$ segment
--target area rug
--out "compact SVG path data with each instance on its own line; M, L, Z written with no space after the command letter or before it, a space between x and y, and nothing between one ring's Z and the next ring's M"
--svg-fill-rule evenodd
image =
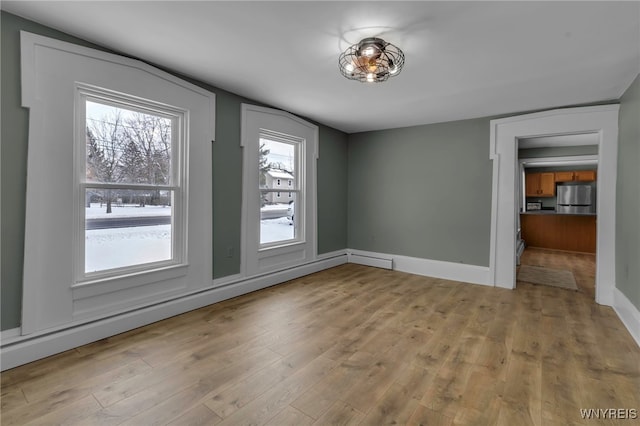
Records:
M572 290L578 290L573 273L568 270L562 270L526 265L520 265L517 280L535 284L557 287Z

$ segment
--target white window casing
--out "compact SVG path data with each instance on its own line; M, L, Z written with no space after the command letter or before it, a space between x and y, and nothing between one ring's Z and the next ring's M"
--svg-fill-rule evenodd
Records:
M75 219L76 238L74 242L77 262L75 288L92 283L108 282L109 280L138 272L144 272L165 267L187 265L186 234L188 225L186 221L186 209L188 201L185 196L184 191L187 178L185 174L186 167L184 153L188 151L188 137L186 132L189 111L127 96L84 84L76 83L76 118L75 159L74 163L76 180ZM87 189L104 189L137 191L152 190L170 191L171 229L171 258L152 265L144 263L131 265L127 267L95 272L86 271L84 259L86 255L85 209L86 193ZM146 113L159 114L172 120L169 182L165 184L145 184L121 182L102 182L88 179L86 169L86 127L87 117L85 117L87 101L116 107L129 108Z
M29 111L29 139L22 322L21 331L23 335L57 330L119 314L212 286L211 144L214 139L215 98L214 94L139 61L28 33L21 32L22 103ZM149 110L174 118L182 141L173 148L178 150L176 178L169 187L179 197L172 222L175 244L171 262L114 271L93 276L85 274L82 258L82 188L86 187L80 164L85 161L82 149L84 135L82 103L89 96Z
M244 276L249 277L297 266L313 261L317 257L316 228L316 171L318 155L318 127L291 114L278 110L246 104L242 104L242 131L241 142L243 149L243 203L241 272ZM296 195L295 204L294 238L261 244L260 239L261 225L259 175L259 146L261 137L297 146L295 186L290 193Z

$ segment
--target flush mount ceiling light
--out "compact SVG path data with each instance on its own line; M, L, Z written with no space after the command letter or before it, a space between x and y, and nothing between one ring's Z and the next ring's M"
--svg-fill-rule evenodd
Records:
M371 37L362 40L358 43L347 48L339 57L339 65L340 71L344 77L362 82L381 82L385 81L390 77L399 74L404 64L404 54L398 47L379 38Z

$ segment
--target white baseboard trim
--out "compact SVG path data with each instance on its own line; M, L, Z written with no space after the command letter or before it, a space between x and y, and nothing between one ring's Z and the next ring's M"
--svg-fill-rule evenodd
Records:
M51 332L21 336L18 329L8 330L2 333L0 367L0 372L89 343L146 325L196 309L297 278L347 263L346 251L323 255L322 259L299 266L255 277L243 278L237 275L213 280L211 288L195 293L107 318L94 321Z
M614 288L614 301L613 306L614 310L633 338L638 346L640 347L640 312L618 288Z
M343 250L339 250L331 252L319 254L315 257L319 260L323 260L338 257L345 256L344 260L347 260L346 256L348 255L348 251L345 249L341 249Z
M373 258L373 262L391 262L393 270L426 276L489 286L493 286L490 279L490 272L489 267L478 266L459 263L418 258L406 256L349 249L349 262L358 263L363 259L368 260Z
M213 287L216 288L221 287L232 284L241 282L243 279L243 275L241 274L235 274L233 275L227 276L219 278L215 278L213 281Z
M387 256L375 253L366 252L355 250L349 250L348 255L348 262L362 265L376 267L386 269L393 269L393 261L392 257Z
M398 271L439 278L490 286L489 268L485 267L356 250L341 250L320 255L317 261L307 264L257 277L246 278L236 275L213 280L212 288L201 292L97 321L46 334L21 336L19 327L0 332L1 357L0 362L0 371L12 368L89 343L218 302L272 286L283 282L350 262L357 263L364 258L381 260L384 265L388 261L392 262L393 269ZM614 292L614 310L640 348L640 312L617 287Z
M20 336L21 331L20 327L16 327L16 328L4 330L5 331L0 331L0 344L1 346L2 342L9 341L14 339Z

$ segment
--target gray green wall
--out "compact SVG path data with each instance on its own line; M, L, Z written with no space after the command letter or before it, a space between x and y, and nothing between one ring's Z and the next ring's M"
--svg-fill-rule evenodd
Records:
M616 286L631 302L640 311L640 163L640 74L621 98L619 119L618 173L617 180L616 223Z
M20 54L19 31L23 30L89 47L100 48L84 41L2 11L1 16L1 139L0 165L1 191L1 235L0 330L6 330L20 326L22 290L22 272L24 241L26 177L28 129L28 111L21 107L20 90ZM257 103L195 80L185 78L193 83L216 93L216 140L213 146L212 158L213 174L213 273L215 278L237 274L240 270L242 151L240 147L240 106L242 102ZM347 170L347 134L316 123L319 127L320 158L318 162L318 253L324 253L347 248L347 189L345 185Z
M485 118L353 134L349 136L348 151L348 244L349 248L421 258L485 266L489 265L491 205L492 165L489 159L489 118Z
M321 126L319 130L320 147L319 152L320 157L317 169L317 180L318 202L317 210L318 230L318 253L326 253L347 248L347 214L348 196L346 183L348 179L347 172L347 134L325 126Z

